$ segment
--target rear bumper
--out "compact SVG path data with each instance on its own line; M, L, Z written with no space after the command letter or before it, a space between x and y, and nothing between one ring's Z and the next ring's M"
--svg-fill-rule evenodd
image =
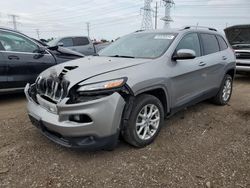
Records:
M110 144L115 141L119 132L120 124L125 103L124 99L117 92L111 95L100 99L78 104L66 104L66 100L57 105L50 102L38 96L38 104L32 100L28 93L29 86L27 85L25 89L25 93L28 100L27 107L29 116L33 125L40 129L41 131L46 137L55 142L66 147L87 149L104 147L105 145ZM92 121L85 123L78 123L70 121L69 118L72 115L78 115L80 114L84 114L90 117Z

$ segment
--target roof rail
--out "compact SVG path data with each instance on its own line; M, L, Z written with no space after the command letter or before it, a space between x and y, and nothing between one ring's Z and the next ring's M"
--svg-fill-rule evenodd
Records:
M199 29L197 28L202 29L207 29L213 31L217 31L217 29L203 26L186 26L182 29L184 30L194 28L195 29Z

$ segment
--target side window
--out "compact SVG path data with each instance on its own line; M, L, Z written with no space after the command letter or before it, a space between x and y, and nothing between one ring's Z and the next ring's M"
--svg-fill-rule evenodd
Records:
M77 37L73 38L74 47L75 46L82 46L90 44L89 43L89 39L86 37Z
M211 34L203 34L202 32L201 36L202 42L203 43L204 55L206 55L218 52L219 51L220 51L218 42L216 36Z
M192 34L188 34L185 36L183 38L178 45L176 49L176 51L180 50L181 49L187 49L194 50L196 54L197 57L201 56L201 52L199 38L197 34L198 33L190 33Z
M217 38L220 46L220 50L224 50L228 48L228 46L224 39L222 38L224 37L222 37L218 35L217 34Z
M35 53L38 49L38 45L33 42L30 40L22 36L11 32L1 31L0 32L0 48L2 47L5 51L22 52L31 53Z
M63 47L72 47L73 46L73 42L72 38L65 38L61 40L57 43L62 43L63 45Z

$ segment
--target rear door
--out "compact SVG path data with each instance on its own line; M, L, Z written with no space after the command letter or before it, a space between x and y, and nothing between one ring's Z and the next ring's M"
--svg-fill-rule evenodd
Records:
M206 89L207 91L216 92L219 86L220 86L221 80L224 76L224 67L227 60L227 54L222 52L224 51L220 51L220 47L219 42L215 34L201 33L200 36L202 43L204 60L205 66L204 64L205 71L203 74L204 78L206 78L206 84L205 82Z
M204 93L205 87L206 82L203 76L204 70L204 60L201 54L201 47L199 38L197 33L190 33L185 35L179 43L176 48L176 52L181 49L190 49L195 51L196 55L196 59L178 60L172 62L173 66L171 70L172 74L172 80L173 100L173 106L177 108L182 106L190 102L200 96Z
M39 74L44 70L56 64L54 57L50 53L45 51L43 54L39 53L39 46L33 41L27 37L18 33L10 31L0 31L1 41L5 50L2 53L4 62L7 66L7 75L8 73L7 80L8 88L22 88L28 83L33 83L36 79Z
M93 55L95 50L94 51L94 47L91 41L89 41L89 38L85 37L74 37L73 39L74 47L76 50L77 51L85 55Z

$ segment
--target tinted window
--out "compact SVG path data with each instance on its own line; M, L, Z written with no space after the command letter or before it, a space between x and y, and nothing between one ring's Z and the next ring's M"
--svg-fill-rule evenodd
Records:
M39 46L30 40L22 36L11 32L1 31L0 32L0 48L4 48L4 50L9 51L18 52L22 52L33 53L37 51Z
M220 51L218 42L216 36L211 34L201 34L201 38L203 43L204 53L204 55L206 55L218 52L219 51Z
M224 50L228 48L228 46L224 39L222 38L224 37L218 36L217 35L218 42L219 40L220 50Z
M60 39L59 43L63 43L63 47L69 47L73 46L73 42L72 38L65 38L61 40Z
M190 33L192 34L188 34L185 36L183 38L178 45L176 49L176 51L180 50L181 49L187 49L194 50L196 54L196 55L198 58L201 54L199 39L197 34L195 33Z
M89 43L89 42L88 38L84 37L75 37L74 39L73 37L74 46L82 46L90 44Z

